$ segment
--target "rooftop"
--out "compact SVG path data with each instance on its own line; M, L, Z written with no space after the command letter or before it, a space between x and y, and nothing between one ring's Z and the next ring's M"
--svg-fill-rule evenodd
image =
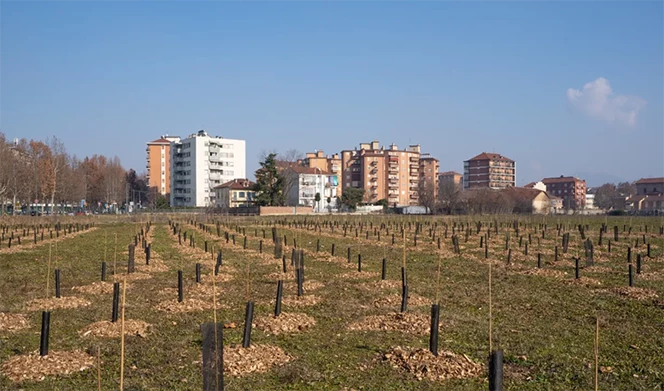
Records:
M514 161L506 157L499 154L482 152L482 153L468 160L469 161L479 161L486 160L499 161L514 162Z
M445 172L439 172L438 175L441 176L450 176L454 175L461 176L463 175L454 171L447 171Z
M315 167L296 166L292 166L288 168L299 174L308 174L313 175L318 174L322 174L326 175L329 174L328 172Z
M541 181L545 184L562 183L567 183L571 182L580 181L585 182L585 180L582 180L578 178L570 176L566 176L560 175L562 176L558 177L545 178Z
M664 183L664 177L660 177L662 178L642 178L637 181L636 182L637 186L639 184L657 184Z
M162 137L162 138L146 143L148 144L170 144L170 141Z
M229 188L233 190L237 190L248 189L252 188L255 184L255 183L247 179L244 179L238 178L233 180L217 186L213 189Z

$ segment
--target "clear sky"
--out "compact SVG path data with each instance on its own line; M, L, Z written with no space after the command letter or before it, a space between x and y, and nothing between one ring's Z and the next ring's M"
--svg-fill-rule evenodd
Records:
M441 170L463 171L463 162L483 151L495 151L517 161L517 186L548 176L582 174L594 185L606 179L636 179L647 176L664 176L664 49L663 2L587 1L531 2L233 2L81 1L63 2L0 2L1 68L0 128L7 136L43 139L53 134L63 140L69 151L80 156L96 154L118 155L125 166L145 171L145 143L165 134L185 136L202 128L215 135L247 140L247 171L252 178L261 152L268 149L337 152L376 139L383 144L421 144L423 150L440 159Z

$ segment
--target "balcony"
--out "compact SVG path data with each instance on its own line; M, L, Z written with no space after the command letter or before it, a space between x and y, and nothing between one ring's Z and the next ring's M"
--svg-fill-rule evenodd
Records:
M215 154L216 155L210 155L209 157L209 161L212 162L221 162L221 160L220 156Z
M412 162L419 162L419 158L414 156L412 156L408 159Z
M398 168L394 167L390 167L389 169L388 167L388 172L391 174L398 173Z
M213 153L217 153L221 151L220 150L219 146L212 144L210 144L209 148L209 152Z
M411 199L418 199L419 197L420 196L416 193L411 193L410 196Z

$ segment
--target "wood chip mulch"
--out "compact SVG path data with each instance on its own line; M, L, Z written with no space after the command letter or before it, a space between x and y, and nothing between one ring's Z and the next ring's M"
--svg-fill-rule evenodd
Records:
M555 278L560 279L564 278L568 273L557 270L540 268L533 268L535 269L530 269L523 271L518 272L517 274L524 275L529 275L540 276L551 277Z
M277 317L272 316L260 317L256 320L256 327L262 330L266 333L276 335L286 333L294 333L303 331L315 325L316 323L315 319L308 315L303 313L291 313L283 312Z
M85 299L73 296L67 297L63 296L60 298L55 298L55 297L44 299L34 299L27 303L27 307L28 311L32 311L60 309L72 309L76 308L89 306L91 302Z
M184 297L191 297L199 299L207 300L211 300L212 296L215 291L218 297L223 293L224 289L219 286L213 287L212 284L193 284L190 286L185 286L184 291ZM160 295L164 295L172 297L177 297L178 292L177 288L170 287L162 289L158 292Z
M94 337L119 338L121 333L122 324L120 320L116 322L104 321L96 322L87 326L78 332L81 337ZM145 337L149 332L151 325L143 321L135 320L129 320L125 319L124 326L124 335L133 336Z
M593 265L594 266L584 267L583 270L584 272L601 273L615 273L616 271L610 267Z
M359 272L356 271L354 272L345 273L338 276L341 278L348 279L366 279L373 278L375 279L379 277L379 273L375 272L369 272L365 271Z
M133 281L151 279L152 275L146 273L140 272L136 272L132 273L129 273L117 274L114 279L118 282L122 283L126 275L126 280L129 281Z
M623 286L611 289L612 292L624 297L632 299L641 300L650 300L658 298L658 294L653 290L644 288L636 287Z
M37 352L19 356L12 357L2 364L2 373L13 382L32 381L42 381L48 376L67 375L85 370L94 366L95 361L94 357L82 351L74 350L76 351L52 351L46 356L40 356Z
M276 281L281 280L285 281L292 280L295 278L293 273L291 272L284 273L282 272L274 272L263 276L266 278L264 279L272 280Z
M113 283L105 281L99 281L88 285L78 286L73 287L72 290L82 293L86 294L97 295L102 295L107 294L109 295L113 293ZM127 284L127 288L129 288L131 284ZM122 290L122 283L120 283L120 287Z
M662 279L662 274L659 272L643 272L640 274L635 274L635 279L639 280L650 281L658 281Z
M380 280L378 281L373 281L366 283L362 284L362 288L373 291L373 290L384 289L400 289L403 283L399 280Z
M156 306L157 310L172 313L194 312L201 311L210 310L213 308L213 304L212 300L203 301L203 300L191 298L184 298L183 302L178 302L177 299L167 300L161 302ZM226 307L217 303L217 309L225 308Z
M473 361L465 355L460 355L446 351L439 352L438 356L434 356L431 352L426 349L418 349L395 347L382 356L383 360L388 362L394 368L412 374L419 380L425 379L434 381L438 381L450 379L456 379L471 378L481 376L485 371L484 366Z
M16 313L6 313L0 312L0 331L6 331L13 332L28 328L30 327L29 321L25 315Z
M296 308L313 306L317 304L321 301L321 297L314 295L305 295L301 296L290 296L282 299L282 305L289 307L296 307Z
M322 282L311 280L305 280L303 284L303 290L305 293L317 290L325 286ZM297 284L294 282L286 282L284 285L284 292L297 292Z
M287 354L280 348L276 346L253 344L248 348L243 348L241 345L228 347L224 347L224 373L237 377L248 375L254 373L266 372L275 366L281 366L295 358Z
M149 266L143 263L136 265L136 269L140 272L147 273L156 273L169 271L170 269L164 262L158 259L151 258Z
M226 282L231 280L235 277L231 274L227 274L220 271L220 273L215 276L216 275L210 274L206 274L201 276L201 281L206 284L211 284L213 279L214 279L216 283Z
M430 331L430 318L426 315L410 313L393 313L386 315L381 315L369 316L348 326L348 329L352 331L398 331L418 335L428 335ZM442 321L440 326L442 329Z
M400 309L402 299L401 295L390 295L379 298L373 301L373 306L377 308L389 308ZM410 294L409 293L407 305L417 307L421 306L425 306L433 304L433 300L418 295Z

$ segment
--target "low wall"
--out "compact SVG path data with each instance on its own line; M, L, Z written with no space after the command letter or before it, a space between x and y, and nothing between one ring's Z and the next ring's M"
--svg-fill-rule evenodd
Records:
M314 213L311 207L301 207L297 206L293 207L289 206L261 206L259 211L260 216L277 215L299 215L310 214Z

